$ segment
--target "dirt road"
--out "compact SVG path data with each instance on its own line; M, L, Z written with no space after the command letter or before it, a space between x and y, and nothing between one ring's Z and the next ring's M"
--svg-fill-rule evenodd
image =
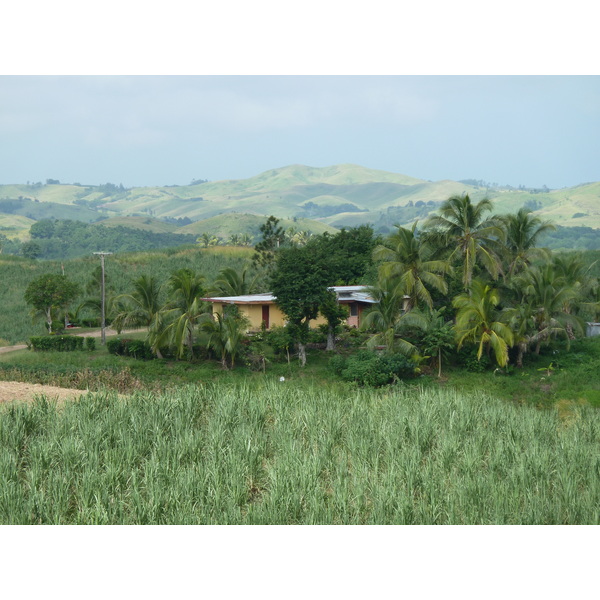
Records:
M54 386L18 382L4 381L0 381L0 403L15 401L32 401L34 397L42 394L49 398L55 399L61 401L68 399L75 399L87 393L85 390L62 388ZM25 344L0 347L0 354L27 348ZM101 330L83 333L75 333L72 329L70 335L99 338L101 335ZM106 328L106 335L111 336L118 335L116 331L110 328ZM121 334L126 334L143 331L139 329L122 330Z
M87 393L85 390L70 389L38 384L15 382L0 381L0 403L16 401L32 401L35 396L44 395L50 399L61 401L69 399L75 399Z

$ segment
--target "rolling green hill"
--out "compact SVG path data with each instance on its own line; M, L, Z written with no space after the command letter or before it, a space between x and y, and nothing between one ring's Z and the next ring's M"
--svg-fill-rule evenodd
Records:
M170 223L157 219L149 217L120 216L108 218L98 222L97 225L107 227L123 227L156 233L180 233L179 228L176 224Z
M0 233L11 239L15 238L20 239L25 239L27 236L31 225L37 221L24 216L9 214L4 214L0 213Z
M600 228L600 181L557 190L538 189L493 188L475 180L460 182L448 180L434 182L349 164L321 168L295 165L270 170L247 179L206 182L185 186L141 187L129 189L110 183L97 186L53 184L13 185L0 186L0 213L38 220L45 218L78 220L88 222L101 221L103 226L124 226L152 232L209 233L225 238L234 233L256 235L259 226L270 214L284 220L282 225L317 232L333 228L350 227L368 223L383 232L394 224L408 225L416 219L423 220L451 195L469 194L475 201L487 197L493 200L497 214L510 213L526 205L540 216L563 226Z
M259 228L265 221L264 216L259 215L236 213L227 213L196 222L178 229L176 233L201 235L206 232L226 240L233 234L248 234L255 237L259 236ZM299 218L295 220L281 219L279 225L286 229L293 227L297 230L309 231L314 234L320 234L325 232L336 233L335 228L313 220Z

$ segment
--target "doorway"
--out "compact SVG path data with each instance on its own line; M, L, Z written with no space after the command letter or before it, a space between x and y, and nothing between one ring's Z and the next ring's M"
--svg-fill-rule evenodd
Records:
M262 305L262 320L266 329L269 329L270 323L270 305Z

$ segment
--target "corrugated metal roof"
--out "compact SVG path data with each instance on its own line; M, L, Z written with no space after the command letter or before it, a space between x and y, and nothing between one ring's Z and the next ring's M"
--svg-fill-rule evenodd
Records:
M212 297L202 298L202 300L217 303L244 304L266 304L276 302L276 297L271 293L264 293L260 294L247 295L224 297ZM339 295L341 295L340 300L347 301L354 301L368 303L375 303L376 301L366 292L367 286L360 285L354 286L333 286L327 289L335 292Z
M211 297L203 298L201 300L219 303L246 304L259 303L264 304L269 303L273 303L276 299L274 295L270 293L263 293L261 294L246 295L225 297Z

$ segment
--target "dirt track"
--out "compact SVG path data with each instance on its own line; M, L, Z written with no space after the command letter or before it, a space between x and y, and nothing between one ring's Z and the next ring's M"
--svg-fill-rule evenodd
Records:
M49 398L60 400L74 399L88 392L84 390L70 389L53 386L18 382L0 381L0 403L15 401L29 401L33 400L35 396L43 394ZM25 344L10 346L0 348L0 354L27 348ZM73 335L87 337L101 337L101 330L83 333L70 333ZM116 331L110 328L106 328L106 335L111 336L118 335ZM137 332L142 330L139 329L135 330L125 330L120 333L124 334Z
M4 403L14 401L32 401L34 397L42 394L49 398L58 400L75 399L88 393L84 390L69 389L46 385L15 382L0 381L0 403Z

